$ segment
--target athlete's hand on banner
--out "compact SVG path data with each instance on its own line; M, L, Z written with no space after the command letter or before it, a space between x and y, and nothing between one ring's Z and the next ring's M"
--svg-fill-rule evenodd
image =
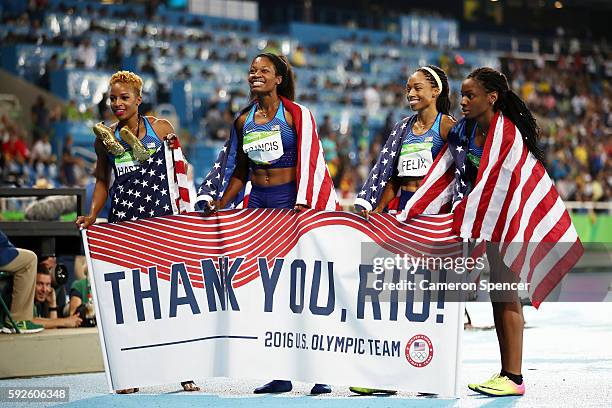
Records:
M176 134L174 133L169 133L171 134L167 134L164 138L168 143L168 145L171 149L175 148L175 141L179 140L178 139Z
M369 220L370 213L371 214L377 214L382 213L382 210L377 207L371 211L369 211L366 209L361 210L359 213L361 216L367 220Z
M212 200L206 202L207 206L207 211L209 214L213 214L217 212L221 207L221 204L219 200Z
M294 206L294 210L297 214L298 213L309 208L308 206L301 204L297 204Z
M81 229L86 229L91 225L95 224L96 219L95 217L87 216L79 216L76 221L76 225Z

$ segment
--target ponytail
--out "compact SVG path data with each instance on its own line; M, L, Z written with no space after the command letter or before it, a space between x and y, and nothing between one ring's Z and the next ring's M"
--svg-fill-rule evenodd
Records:
M471 72L468 77L479 81L483 86L487 92L498 92L498 97L493 106L494 111L501 111L504 116L508 117L518 128L528 149L540 162L544 163L544 155L538 144L538 140L540 131L535 118L522 99L514 92L509 87L507 79L505 75L491 68L486 67L482 67Z
M439 83L441 85L440 93L436 100L436 107L437 111L450 116L450 108L451 104L449 96L450 92L448 80L446 73L439 67L432 65L427 65L429 66L419 68L417 71L423 73L433 88L439 88ZM434 71L438 78L436 79L430 70ZM438 83L437 79L440 79Z

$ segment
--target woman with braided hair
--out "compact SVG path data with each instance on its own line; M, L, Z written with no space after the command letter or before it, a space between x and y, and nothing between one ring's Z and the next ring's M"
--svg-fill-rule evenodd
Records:
M584 250L570 216L543 165L543 155L537 144L539 130L535 119L525 104L509 87L506 77L492 68L482 67L471 72L463 82L461 88L461 108L463 116L448 134L447 143L422 184L397 217L402 222L422 214L436 214L451 211L453 216L452 231L459 237L472 243L478 243L471 257L486 249L490 272L489 290L501 359L501 370L486 382L468 384L470 390L490 396L519 396L525 394L525 385L521 374L524 324L521 305L517 289L522 287L527 289L533 306L538 307L551 293L582 256Z
M476 181L486 139L489 134L495 115L499 112L517 127L528 150L538 161L543 162L543 154L538 145L537 141L539 130L535 119L523 101L510 89L505 75L491 68L483 67L472 71L463 82L461 89L461 110L466 122L464 127L461 121L456 127L461 130L458 138L468 138L468 147L466 165L466 177L468 181L468 195ZM468 384L471 390L491 396L524 395L525 389L521 371L522 361L524 321L520 299L516 291L490 292L494 319L501 356L501 371L489 380L479 384ZM486 246L491 272L491 282L514 282L518 277L503 263L499 243L491 242Z

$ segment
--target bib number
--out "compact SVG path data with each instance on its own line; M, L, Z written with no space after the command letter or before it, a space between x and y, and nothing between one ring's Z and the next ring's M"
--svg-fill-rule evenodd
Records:
M433 163L433 159L431 151L432 143L425 142L421 143L403 144L398 161L398 176L403 177L422 177L426 175Z
M272 130L270 131L263 131L251 132L244 135L243 144L243 151L249 158L249 159L258 164L271 164L280 159L284 153L280 130Z
M115 156L114 160L114 164L117 171L117 176L122 176L130 173L139 169L140 169L141 163L135 159L131 150L124 152L121 156ZM149 148L147 149L151 155L156 151L153 143L153 148Z

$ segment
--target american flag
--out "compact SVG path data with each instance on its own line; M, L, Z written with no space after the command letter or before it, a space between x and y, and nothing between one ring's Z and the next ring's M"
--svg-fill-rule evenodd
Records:
M177 137L173 141L173 148L169 147L168 142L164 142L150 157L147 161L141 164L139 168L121 177L121 181L111 187L111 210L109 216L109 222L133 221L142 218L156 217L171 214L176 214L193 210L193 204L190 199L190 191L195 188L188 182L183 154Z
M488 241L500 244L503 262L525 282L530 283L529 292L533 304L537 307L579 260L584 251L570 217L543 165L529 151L518 128L499 112L493 119L486 140L475 184L467 196L469 185L466 175L466 156L468 144L466 128L467 122L464 118L454 126L448 137L448 143L438 156L422 185L408 202L398 218L401 222L418 214L432 214L445 212L453 202L453 230L462 238Z
M414 344L414 351L426 351L426 343L423 341L415 341Z
M296 204L302 204L312 209L321 210L337 210L339 206L333 183L323 156L323 152L316 128L314 117L308 108L282 97L281 98L284 106L292 116L297 135L298 154L296 179L297 185L297 195ZM220 200L228 184L235 167L236 150L238 147L238 135L234 124L230 137L223 147L206 178L198 190L197 203L201 207L204 201ZM228 208L236 208L240 206L247 192L243 191L234 201L228 204ZM241 112L241 114L252 107L253 102Z
M376 207L381 197L386 185L393 174L395 164L401 150L401 142L403 137L411 128L417 115L413 115L396 123L380 153L376 164L374 165L355 200L354 205L370 211ZM393 208L393 204L389 203L388 208Z

